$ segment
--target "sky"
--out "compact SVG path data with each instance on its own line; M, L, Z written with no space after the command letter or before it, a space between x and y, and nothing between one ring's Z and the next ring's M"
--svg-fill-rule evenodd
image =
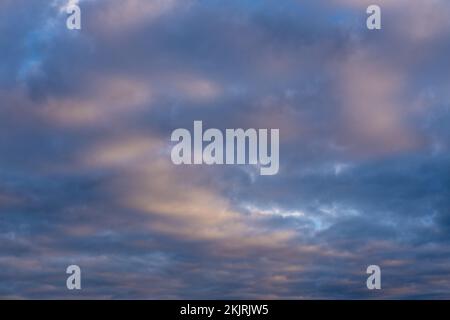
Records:
M282 0L79 0L0 0L0 298L18 299L450 299L450 53L450 2L446 0ZM280 128L280 168L277 175L262 177L254 166L173 165L170 158L172 130L191 127L196 119L209 128ZM82 13L82 30L67 30L65 6L69 3L78 3ZM382 30L366 29L366 7L376 2L382 9ZM66 290L66 267L75 263L82 269L82 290ZM382 275L382 290L366 289L366 267L378 264Z

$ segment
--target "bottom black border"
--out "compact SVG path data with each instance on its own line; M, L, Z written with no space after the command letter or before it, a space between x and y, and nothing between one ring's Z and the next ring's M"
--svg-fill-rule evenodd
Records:
M40 314L48 316L75 316L84 318L89 317L103 317L107 314L113 314L115 318L133 319L137 317L143 317L147 319L309 319L323 316L332 317L342 316L360 319L378 317L382 319L389 316L398 316L402 319L406 316L429 316L438 315L445 318L450 306L450 301L406 301L402 300L392 301L378 301L320 300L303 300L299 301L287 300L162 300L143 300L133 301L129 300L101 301L62 301L58 300L44 301L33 300L31 301L0 301L0 307L3 312L12 312L16 317L22 314L35 316ZM188 306L204 314L183 314L183 310ZM206 314L206 308L215 308L212 315ZM395 309L395 313L390 312Z

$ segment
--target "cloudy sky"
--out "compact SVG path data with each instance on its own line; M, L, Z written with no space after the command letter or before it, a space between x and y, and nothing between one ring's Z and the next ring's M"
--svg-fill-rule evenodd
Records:
M346 298L433 299L450 297L450 2L446 0L96 0L77 0L82 10L82 31L66 29L65 0L0 0L0 298L111 298L116 299L223 298ZM211 128L280 128L280 172L273 176L261 176L253 166L174 166L170 159L170 133L177 128L192 128L194 119ZM382 8L382 31L369 31L366 27L366 7L376 1ZM66 290L66 266L75 264L82 268L82 291ZM366 287L366 266L378 264L382 271L382 290L369 291Z

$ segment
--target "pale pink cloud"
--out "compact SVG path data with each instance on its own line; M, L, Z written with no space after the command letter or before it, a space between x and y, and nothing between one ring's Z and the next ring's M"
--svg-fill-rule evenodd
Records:
M124 116L135 114L151 106L152 98L152 93L151 89L147 83L141 80L119 76L115 77L94 77L85 93L76 97L58 98L60 97L51 97L39 111L42 117L55 124L78 127L91 126L109 122L120 119Z
M375 55L365 50L360 50L338 66L338 75L336 86L336 93L340 98L339 114L341 126L337 139L344 145L361 154L378 154L405 151L420 147L422 140L419 133L411 126L408 117L412 116L413 106L410 100L404 98L406 81L405 74L402 69L386 65L378 60Z

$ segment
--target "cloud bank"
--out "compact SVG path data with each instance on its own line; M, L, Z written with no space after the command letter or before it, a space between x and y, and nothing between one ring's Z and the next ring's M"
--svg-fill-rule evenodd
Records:
M64 1L1 1L0 6L0 230L0 296L4 298L134 298L138 299L201 298L449 298L450 228L449 110L448 39L450 4L446 1L378 1L383 11L383 29L374 33L365 29L365 1L237 1L81 0L83 29L79 32L65 29ZM256 168L245 166L211 167L175 167L170 160L170 132L179 127L191 128L194 119L211 128L280 128L280 172L276 176L260 177ZM65 289L65 268L72 263L83 269L83 290L74 293ZM383 291L367 291L365 267L373 264L382 267Z

